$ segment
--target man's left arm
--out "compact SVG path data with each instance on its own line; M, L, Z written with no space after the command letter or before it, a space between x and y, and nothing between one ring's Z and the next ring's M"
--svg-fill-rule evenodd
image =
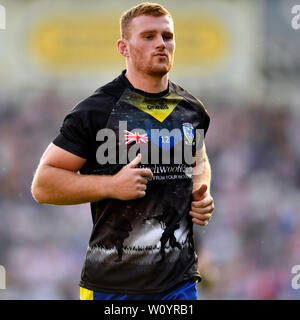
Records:
M192 221L197 224L203 226L207 225L212 215L214 208L214 202L213 198L210 193L211 173L211 169L209 161L207 156L205 144L203 142L203 147L198 151L196 153L195 161L195 165L193 169L193 200L191 205L191 209L189 213L192 217Z

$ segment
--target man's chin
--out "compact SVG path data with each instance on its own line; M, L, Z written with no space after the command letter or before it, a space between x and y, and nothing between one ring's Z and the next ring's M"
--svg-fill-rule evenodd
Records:
M165 65L161 66L153 67L148 71L150 71L149 74L151 74L153 76L161 77L165 75L170 71L171 67L170 65Z

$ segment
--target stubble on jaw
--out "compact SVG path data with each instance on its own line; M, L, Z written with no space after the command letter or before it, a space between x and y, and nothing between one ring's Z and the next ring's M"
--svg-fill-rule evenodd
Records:
M151 56L150 63L147 63L147 61L143 60L139 57L140 55L136 49L135 48L131 48L131 60L133 64L138 71L140 71L145 74L155 77L162 77L168 73L171 69L173 64L172 58L171 60L168 55L168 62L164 63L163 67L155 65L151 63L151 60L156 59L160 59L153 56Z

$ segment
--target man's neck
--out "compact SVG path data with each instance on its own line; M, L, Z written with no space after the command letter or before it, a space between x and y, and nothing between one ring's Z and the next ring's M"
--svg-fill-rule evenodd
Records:
M167 74L162 77L154 77L143 73L143 74L137 72L133 72L127 69L125 75L134 88L150 93L158 93L163 91L167 89L168 87L168 74Z

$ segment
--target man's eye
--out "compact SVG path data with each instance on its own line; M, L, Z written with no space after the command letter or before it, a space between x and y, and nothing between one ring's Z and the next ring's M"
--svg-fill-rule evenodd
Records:
M148 36L143 37L147 39L152 39L154 37L152 35L148 35Z

